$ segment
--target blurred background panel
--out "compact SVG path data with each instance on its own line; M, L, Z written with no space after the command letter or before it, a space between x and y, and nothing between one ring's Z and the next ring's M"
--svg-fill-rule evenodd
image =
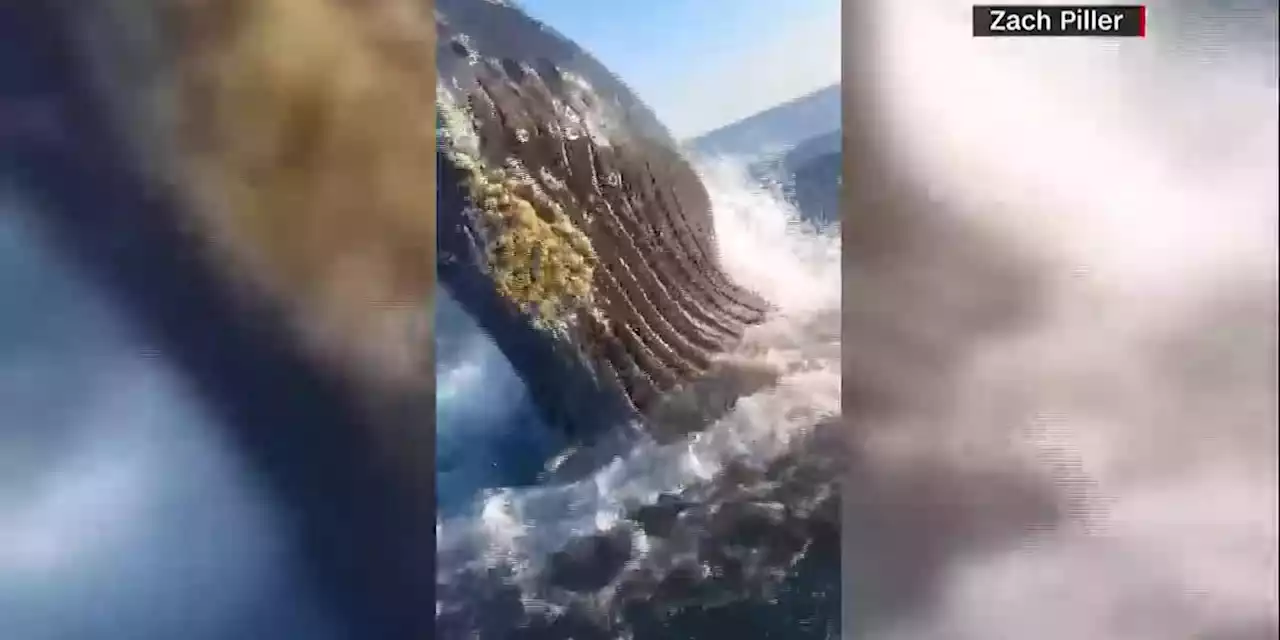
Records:
M881 640L1021 638L1123 640L1272 638L1277 634L1277 308L1280 137L1277 133L1277 3L1271 0L1149 2L1146 38L972 38L972 4L958 0L904 1L845 2L844 149L844 403L853 450L842 502L845 636Z
M39 214L20 189L5 181L0 194L0 418L3 426L0 477L0 622L6 637L25 640L124 638L336 637L286 531L287 517L264 490L261 481L227 438L227 429L156 346L111 300L50 244L38 226Z
M308 336L310 311L320 319L385 317L381 307L356 297L329 307L305 293L325 274L305 275L289 289L245 288L253 263L210 250L218 242L190 197L202 180L168 155L177 113L156 106L176 85L156 81L191 59L166 55L182 16L161 3L46 3L0 4L0 636L17 640L70 640L110 638L394 638L423 636L432 622L433 500L430 393L417 389L413 401L389 401L403 391L380 374L383 361L338 349L334 358ZM206 24L210 33L224 27L278 54L313 41L323 24L277 19L330 14L338 2L281 0L254 4L221 3L225 21ZM283 78L265 77L258 93L221 96L243 110L255 137L275 91L289 98L288 68ZM422 120L431 152L432 29L418 29L411 12L395 33L424 42ZM420 282L416 332L380 339L417 346L430 374L430 282ZM357 142L372 133L347 121L345 131L305 130L297 145L338 138ZM434 232L431 159L419 181L423 228ZM361 344L360 326L331 324L320 335ZM263 59L227 60L227 77L262 71ZM269 176L249 188L269 191L287 177ZM247 248L283 258L268 241ZM370 76L366 91L395 93ZM396 428L413 407L413 429ZM307 238L305 216L290 229ZM327 254L334 264L351 265L335 250ZM307 115L284 108L286 121ZM430 250L421 259L433 270Z

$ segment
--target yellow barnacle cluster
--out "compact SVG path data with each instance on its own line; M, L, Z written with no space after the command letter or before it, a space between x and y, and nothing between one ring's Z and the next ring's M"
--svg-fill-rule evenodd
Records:
M471 200L481 209L489 238L489 267L498 292L530 313L542 327L553 327L573 310L590 306L593 272L596 257L589 238L570 219L561 206L543 193L529 177L501 169L485 169L477 163L463 163L468 175Z

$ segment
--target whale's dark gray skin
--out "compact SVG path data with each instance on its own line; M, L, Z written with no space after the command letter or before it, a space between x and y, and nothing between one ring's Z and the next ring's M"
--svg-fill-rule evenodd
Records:
M662 413L665 400L716 369L715 358L735 346L747 326L762 320L768 307L759 297L735 283L719 267L708 193L661 123L625 85L579 47L510 5L482 0L442 0L436 3L439 130L438 184L439 279L495 341L527 384L551 423L581 436L621 422Z
M139 81L176 58L140 45L160 21L158 3L0 2L0 182L34 204L30 212L42 232L124 309L162 358L178 368L229 438L290 517L287 537L298 544L310 582L326 595L325 610L346 626L336 638L432 637L433 547L432 431L423 425L396 433L396 446L409 454L423 452L417 463L389 464L386 436L373 426L353 382L303 346L278 309L233 287L223 266L208 258L203 235L191 232L195 216L179 193L184 183L160 181L133 151L139 141L164 137L154 113L133 112L140 129L127 132L112 115L124 93L132 100L150 94L125 79ZM114 4L133 12L134 20L115 23L98 11ZM115 42L120 48L90 46L85 34ZM247 636L280 635L264 628L240 628ZM86 603L71 600L63 613L73 618ZM122 74L105 83L102 64ZM217 538L220 532L201 530L189 534ZM430 416L430 404L417 413Z

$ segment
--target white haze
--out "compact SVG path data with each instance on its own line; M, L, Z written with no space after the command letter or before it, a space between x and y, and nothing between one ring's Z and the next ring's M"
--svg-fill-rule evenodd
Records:
M51 247L35 223L32 204L0 183L0 637L9 640L169 639L218 640L253 630L269 637L331 638L334 634L286 534L287 514L276 508L222 431L213 415L151 343L86 277Z
M847 63L845 83L891 155L875 161L905 183L921 214L912 244L929 248L921 265L874 263L850 255L845 313L883 320L846 326L846 366L859 370L883 403L875 413L848 405L849 427L867 461L846 489L846 636L884 640L1249 640L1275 637L1277 625L1277 101L1274 42L1246 42L1229 19L1208 35L1187 36L1207 19L1186 17L1187 4L1151 3L1148 39L971 39L969 4L954 0L880 1L852 18L865 20ZM1024 299L1016 322L981 337L950 314L964 297L987 300L996 293ZM893 296L888 274L907 274L937 289ZM937 228L988 232L982 246ZM1273 23L1276 10L1254 8L1239 19ZM936 361L912 370L920 343ZM893 215L872 205L846 215ZM1001 266L993 273L974 268L977 259ZM862 368L867 361L892 363L895 368Z

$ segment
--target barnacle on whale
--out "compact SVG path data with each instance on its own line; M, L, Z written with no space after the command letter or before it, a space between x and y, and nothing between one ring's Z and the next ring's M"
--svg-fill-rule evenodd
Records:
M555 203L544 203L538 207L520 192L537 188L512 178L503 179L477 172L472 175L470 189L474 199L483 198L481 208L490 237L489 266L499 293L535 314L538 322L549 323L561 321L572 310L590 305L595 256L588 238L570 222L566 214ZM496 198L489 195L495 187L500 193Z
M578 310L593 310L593 279L598 258L588 235L576 226L561 203L548 196L539 184L513 159L503 168L489 168L456 145L446 155L453 164L463 172L464 187L471 202L478 210L480 226L486 238L487 266L495 288L499 294L530 315L534 324L540 328L552 330L562 327ZM446 103L438 107L444 124L440 135L448 142L466 126L466 115Z

